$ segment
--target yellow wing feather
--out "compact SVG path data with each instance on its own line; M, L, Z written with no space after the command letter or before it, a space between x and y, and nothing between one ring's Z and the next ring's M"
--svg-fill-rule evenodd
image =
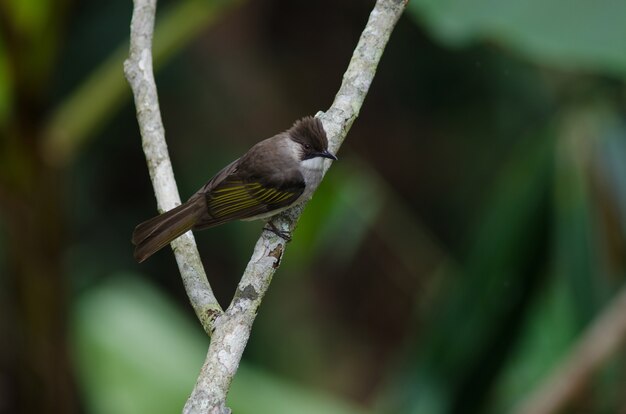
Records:
M259 183L244 183L240 181L233 181L226 187L219 188L212 191L208 203L209 208L213 217L218 218L223 218L250 210L255 210L262 206L266 206L268 211L272 209L273 205L286 201L291 197L298 196L299 193L291 191L282 191L275 188L268 188L264 187Z

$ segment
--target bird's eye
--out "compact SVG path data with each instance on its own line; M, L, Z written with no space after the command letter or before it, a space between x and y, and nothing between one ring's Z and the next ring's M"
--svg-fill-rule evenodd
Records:
M304 144L304 148L308 150L312 148L311 147L309 144Z

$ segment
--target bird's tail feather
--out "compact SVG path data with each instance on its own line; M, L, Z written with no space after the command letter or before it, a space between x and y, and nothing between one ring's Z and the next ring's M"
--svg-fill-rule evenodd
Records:
M140 224L134 229L132 237L132 242L135 246L134 257L140 263L144 261L156 252L187 231L191 229L206 209L203 198L192 198L187 202L173 209Z

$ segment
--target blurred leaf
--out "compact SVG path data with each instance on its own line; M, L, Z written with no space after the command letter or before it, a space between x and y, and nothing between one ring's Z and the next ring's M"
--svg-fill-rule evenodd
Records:
M345 264L353 258L381 208L383 200L379 188L370 184L366 173L357 168L347 158L344 165L337 165L333 172L335 176L333 190L329 201L333 209L319 219L325 223L320 229L319 236L314 247L315 251L327 253L340 263ZM328 246L332 246L332 251L328 251Z
M591 105L580 108L572 109L565 113L559 133L556 157L555 190L555 237L556 251L555 264L557 273L568 279L575 303L575 310L581 329L589 322L607 299L610 290L596 250L593 246L597 243L594 219L593 195L589 185L590 169L594 153L606 130L616 122L615 114L603 105Z
M594 236L593 209L593 194L589 186L590 168L597 159L594 155L599 145L619 132L617 118L606 105L588 104L584 107L566 110L558 132L554 194L555 256L552 272L552 281L547 290L542 292L529 312L527 325L520 333L521 339L494 392L493 414L503 412L512 407L531 390L536 388L570 349L580 331L596 314L608 297L607 279L602 277L602 267L594 246L597 242ZM613 388L606 382L601 390L606 391ZM615 157L624 157L626 153L616 152Z
M623 50L626 37L626 2L618 0L600 0L593 2L585 0L519 0L501 1L479 0L414 0L409 3L409 10L427 26L442 41L457 46L476 39L489 39L518 51L540 63L576 69L582 68L609 72L623 76L626 74L626 55Z
M472 247L465 265L458 277L448 279L448 296L422 335L415 375L408 386L410 405L406 412L432 414L448 412L474 412L481 403L490 384L514 338L516 326L544 262L546 238L545 214L553 144L547 131L527 140L513 152L513 158L499 175L499 179L472 239Z
M72 336L78 375L88 409L92 413L114 413L118 414L147 413L153 414L179 412L192 389L208 348L208 341L198 324L194 325L162 295L139 278L126 274L109 279L107 283L83 293L75 305ZM235 378L229 398L229 403L237 414L323 413L352 414L363 412L325 393L311 391L242 364Z
M153 288L147 285L139 279L129 275L120 275L104 285L83 294L76 305L74 315L73 337L76 350L78 373L90 413L119 413L168 413L179 412L191 390L203 361L209 339L204 340L198 329Z
M308 206L298 226L294 241L284 263L297 263L301 266L303 262L314 260L322 254L330 256L325 260L333 260L338 263L347 263L354 255L381 208L383 200L378 187L369 183L367 175L351 163L349 159L342 159L342 163L335 165L326 177ZM332 246L330 252L328 246Z
M528 320L520 334L520 340L514 352L498 380L497 385L493 391L494 399L492 403L490 412L497 413L508 412L516 403L539 383L554 367L575 339L578 331L578 323L576 319L575 305L566 278L562 277L552 278L550 285L540 292L535 302L528 311Z

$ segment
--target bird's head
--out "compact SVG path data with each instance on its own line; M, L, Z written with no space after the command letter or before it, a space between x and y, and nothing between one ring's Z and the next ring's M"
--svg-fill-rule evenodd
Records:
M300 146L300 153L301 161L320 157L337 160L337 157L328 151L328 140L322 124L319 119L310 116L301 119L295 122L288 132L290 138Z

